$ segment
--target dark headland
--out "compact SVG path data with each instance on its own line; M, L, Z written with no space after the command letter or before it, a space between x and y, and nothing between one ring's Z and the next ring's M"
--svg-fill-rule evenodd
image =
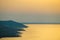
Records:
M19 37L21 35L18 35L23 33L19 32L17 31L26 31L23 29L29 27L25 25L21 23L20 23L10 20L7 21L0 21L0 38L7 37Z

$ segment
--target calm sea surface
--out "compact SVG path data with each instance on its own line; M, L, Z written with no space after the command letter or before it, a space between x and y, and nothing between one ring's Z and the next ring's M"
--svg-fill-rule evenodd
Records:
M27 31L23 31L22 37L16 37L4 38L0 39L1 40L60 40L60 24L24 24L28 26L28 28L24 29Z

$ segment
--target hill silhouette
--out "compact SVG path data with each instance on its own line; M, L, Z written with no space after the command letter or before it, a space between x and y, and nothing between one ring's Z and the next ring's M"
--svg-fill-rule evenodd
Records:
M25 25L21 23L20 23L10 20L8 21L0 21L0 38L5 37L18 37L22 35L18 35L23 33L17 31L26 31L23 29L29 27Z

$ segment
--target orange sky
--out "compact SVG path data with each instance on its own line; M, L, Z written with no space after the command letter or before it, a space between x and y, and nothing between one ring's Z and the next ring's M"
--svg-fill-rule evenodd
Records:
M2 0L3 11L5 9L6 10L13 11L26 12L24 13L28 12L29 14L29 12L33 13L37 12L35 13L60 13L60 0Z
M16 20L20 22L60 22L60 0L0 0L0 9L2 13L0 15L0 19L1 19L5 20L3 19L7 20L5 19L12 20L10 19L15 20Z

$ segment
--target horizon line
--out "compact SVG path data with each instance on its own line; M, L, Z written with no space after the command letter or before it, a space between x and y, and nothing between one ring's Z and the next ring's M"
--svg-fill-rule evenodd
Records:
M60 23L22 23L25 24L60 24Z

